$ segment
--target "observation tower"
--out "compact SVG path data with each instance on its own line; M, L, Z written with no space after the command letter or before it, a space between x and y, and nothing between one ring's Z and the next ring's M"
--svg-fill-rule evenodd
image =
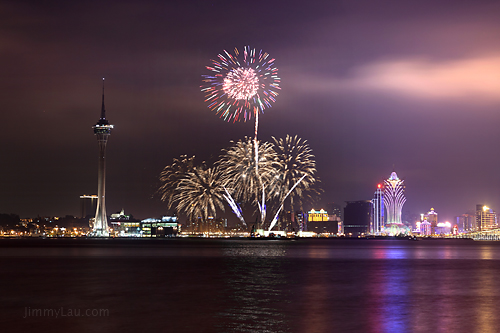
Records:
M102 103L101 116L98 122L93 127L94 133L97 137L99 148L98 173L98 198L95 218L91 235L95 237L109 237L109 229L107 221L105 202L105 189L106 163L105 158L107 141L111 133L111 130L114 126L110 124L106 118L104 99L104 77L103 79L103 84Z

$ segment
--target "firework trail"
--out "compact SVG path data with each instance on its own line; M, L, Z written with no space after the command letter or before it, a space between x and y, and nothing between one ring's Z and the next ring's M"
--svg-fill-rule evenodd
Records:
M225 195L224 193L223 196L226 200L230 206L232 210L237 216L246 228L247 225L242 215L242 213L241 209L236 203L224 185L223 187L225 191Z
M278 216L280 212L283 208L284 206L284 202L288 196L295 188L307 175L303 175L294 185L288 192L283 199L283 201L280 207L272 221L268 230L269 231L273 230L272 229L275 225L277 221Z

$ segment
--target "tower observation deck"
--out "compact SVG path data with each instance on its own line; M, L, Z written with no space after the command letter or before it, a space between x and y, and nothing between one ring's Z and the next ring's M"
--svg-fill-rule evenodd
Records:
M106 114L104 100L104 77L103 79L103 84L102 103L101 116L98 122L93 127L95 136L96 135L99 147L98 172L98 198L95 218L91 235L95 237L109 237L109 229L107 219L105 201L105 190L106 168L106 162L105 158L107 141L111 133L112 126L106 118Z

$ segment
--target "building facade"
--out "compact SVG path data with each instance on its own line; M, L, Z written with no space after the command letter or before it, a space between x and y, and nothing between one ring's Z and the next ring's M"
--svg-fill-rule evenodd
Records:
M402 210L403 206L406 201L404 194L405 187L404 182L397 176L396 172L392 172L389 178L384 181L384 201L386 217L386 224L389 226L393 224L398 225L402 224Z
M456 224L458 228L458 232L463 233L471 232L476 230L476 216L473 214L466 213L456 217Z
M476 226L478 231L483 231L492 229L498 227L497 218L496 212L492 209L485 205L478 204L476 207Z
M430 236L432 232L431 223L430 223L426 220L422 221L424 222L419 223L419 227L418 228L421 236Z
M430 223L431 227L431 234L436 234L437 232L436 233L438 226L438 215L434 208L431 208L429 212L427 212L424 216L424 220L425 220Z
M372 218L372 200L364 200L362 201L347 201L346 207L344 209L344 220L343 231L346 236L356 236L365 235L370 232L370 226Z
M372 221L370 229L370 233L375 234L379 234L383 231L385 218L384 213L384 199L383 188L382 184L378 184L372 200Z
M340 221L341 223L340 217L334 214L328 214L328 212L323 209L317 211L313 209L307 213L307 218L308 232L309 230L318 234L337 234L339 231L338 227Z

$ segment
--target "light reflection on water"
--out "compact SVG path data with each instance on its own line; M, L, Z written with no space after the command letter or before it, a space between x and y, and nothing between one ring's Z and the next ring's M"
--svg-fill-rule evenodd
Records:
M497 284L500 273L500 242L474 242L445 240L412 242L408 241L317 240L292 241L226 240L177 240L161 242L116 242L107 247L101 242L90 245L84 242L62 247L33 245L12 247L0 245L0 295L0 321L20 329L36 326L39 331L109 331L136 330L186 332L416 332L496 332L500 326L500 289ZM57 327L49 318L32 318L19 322L24 306L104 307L111 309L111 317L105 318L57 320Z
M225 332L289 332L289 328L285 324L286 311L282 308L289 305L289 289L283 288L283 284L288 278L280 257L285 257L286 251L283 244L273 244L258 242L247 244L235 244L223 249L223 253L226 258L222 273L225 289L222 295L222 303L228 305L216 315L217 324L215 325L218 331Z
M285 245L281 244L269 244L263 243L258 244L254 244L246 245L236 244L235 246L231 246L223 248L223 255L230 257L249 257L253 258L258 257L282 257L286 255L286 249Z

